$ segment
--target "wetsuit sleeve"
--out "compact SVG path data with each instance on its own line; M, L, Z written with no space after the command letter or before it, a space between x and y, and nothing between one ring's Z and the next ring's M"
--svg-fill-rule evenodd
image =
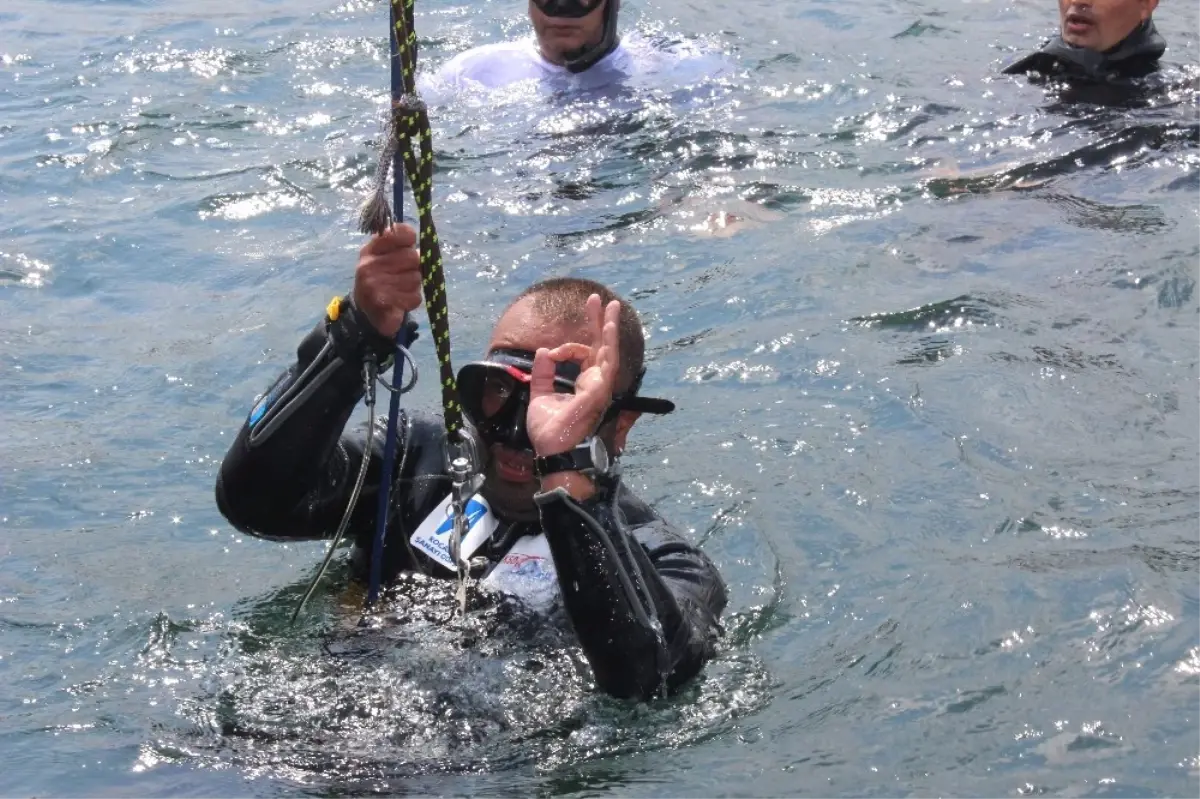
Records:
M615 697L645 699L672 690L696 675L713 653L719 630L719 616L727 601L727 588L710 559L657 517L630 531L616 501L617 489L602 492L605 496L579 504L563 488L536 496L542 527L550 546L566 610L600 688Z
M335 327L328 322L320 324L299 344L296 362L284 372L252 411L222 463L215 488L219 511L237 528L249 534L272 539L310 539L331 536L340 520L363 458L367 439L366 428L342 434L348 420L365 391L361 355L365 347L384 350L391 342L355 327L348 308L341 324ZM383 435L373 436L368 471L352 527L368 522L374 511Z

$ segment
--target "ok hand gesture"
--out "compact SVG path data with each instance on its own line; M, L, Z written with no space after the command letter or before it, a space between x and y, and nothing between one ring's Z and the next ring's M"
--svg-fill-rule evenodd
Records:
M618 326L620 303L615 300L602 308L600 297L594 293L588 298L586 306L590 346L580 343L567 343L552 349L541 348L536 353L530 382L530 399L526 421L527 432L537 456L542 457L569 451L594 433L612 401L619 369ZM554 389L555 364L572 360L581 366L573 394L556 393Z

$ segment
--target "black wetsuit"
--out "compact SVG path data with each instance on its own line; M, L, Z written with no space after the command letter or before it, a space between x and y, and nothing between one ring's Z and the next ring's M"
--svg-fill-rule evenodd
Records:
M1045 80L1058 80L1077 85L1095 84L1117 86L1127 86L1159 70L1159 60L1165 51L1166 43L1156 30L1152 20L1146 20L1117 45L1104 52L1069 45L1058 34L1037 51L1022 58L1004 69L1003 74L1035 74Z
M536 496L539 523L501 521L491 540L474 554L488 559L483 569L493 568L519 536L544 531L553 560L563 604L600 688L613 696L646 698L691 679L712 655L728 592L712 562L617 480L599 481L596 497L580 504L561 489ZM391 347L351 309L336 322L319 324L299 345L297 362L283 374L252 413L225 457L216 485L217 506L231 523L248 534L276 540L317 539L332 536L344 511L363 457L367 427L343 434L343 428L363 395L362 354L369 348L382 355ZM384 582L412 569L450 578L454 573L406 544L415 527L451 492L444 452L445 430L439 417L406 413L396 460L404 466L394 482L383 561ZM384 437L378 432L373 439L366 481L348 532L355 539L351 562L358 580L368 575Z

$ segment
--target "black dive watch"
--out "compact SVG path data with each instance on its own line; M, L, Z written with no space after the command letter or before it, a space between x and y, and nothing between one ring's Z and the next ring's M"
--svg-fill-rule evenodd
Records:
M599 437L593 435L569 451L544 457L535 457L533 464L533 472L539 479L555 473L572 471L579 472L590 477L608 474L610 466L607 450Z

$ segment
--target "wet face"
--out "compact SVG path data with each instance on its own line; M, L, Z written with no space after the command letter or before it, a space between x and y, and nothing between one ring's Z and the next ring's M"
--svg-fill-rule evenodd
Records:
M1071 45L1102 52L1110 49L1122 41L1144 21L1149 19L1159 0L1059 0L1061 28L1061 34L1064 41Z
M498 444L488 444L489 461L485 473L484 495L499 515L512 519L535 519L536 513L533 497L541 485L532 472L533 454L526 451L517 451ZM534 351L542 347L553 348L568 342L577 342L591 346L590 330L584 325L567 325L541 318L533 309L533 300L525 297L507 310L495 327L487 351L504 348Z
M598 44L603 36L604 22L604 8L608 0L584 0L585 4L589 1L593 6L590 12L581 17L549 16L540 9L538 0L529 0L529 13L542 55L550 62L561 65L565 64L568 55L581 49Z

